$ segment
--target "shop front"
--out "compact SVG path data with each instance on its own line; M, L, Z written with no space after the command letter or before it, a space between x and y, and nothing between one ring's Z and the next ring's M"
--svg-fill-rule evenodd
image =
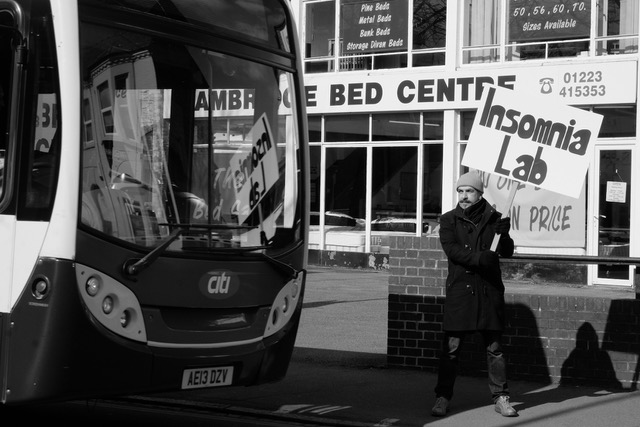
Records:
M638 20L640 12L636 2L577 2L577 9L570 11L568 1L465 1L449 2L432 0L346 1L298 1L303 41L307 47L305 84L311 148L311 202L310 259L326 264L378 268L388 268L389 237L437 235L439 215L455 206L455 180L469 168L464 158L485 87L493 86L513 91L520 101L548 110L551 121L557 107L585 110L603 118L598 132L591 141L585 174L576 174L567 166L566 183L580 190L570 195L521 180L512 181L492 171L482 170L486 198L501 209L513 184L520 187L507 213L512 219L512 233L518 254L531 254L615 257L638 257L639 224L635 200L639 200L637 164ZM532 274L547 280L560 280L591 285L633 286L635 266L602 263L556 269L538 267ZM529 274L520 268L514 275Z

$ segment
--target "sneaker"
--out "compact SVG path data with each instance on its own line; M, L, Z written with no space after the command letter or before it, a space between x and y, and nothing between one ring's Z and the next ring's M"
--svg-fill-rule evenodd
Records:
M449 400L444 397L440 396L441 397L437 397L436 401L433 407L431 412L432 416L445 416L448 411Z
M509 402L509 396L500 396L495 402L495 411L506 417L514 417L518 416L517 411L513 408Z

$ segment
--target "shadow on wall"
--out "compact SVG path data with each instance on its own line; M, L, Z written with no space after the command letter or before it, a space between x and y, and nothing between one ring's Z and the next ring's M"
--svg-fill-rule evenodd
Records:
M506 308L506 324L503 340L511 376L549 384L555 383L570 386L585 384L601 386L610 392L636 390L639 371L640 344L637 325L639 301L633 300L615 300L611 302L604 332L604 338L601 346L597 331L590 321L584 321L577 330L563 329L561 325L571 325L573 321L553 319L546 315L537 316L528 305L520 303L507 303ZM460 374L474 376L486 374L486 359L481 337L476 334L469 336L461 355ZM541 334L538 327L540 321L548 321L549 327ZM585 312L585 317L593 317L595 323L597 317ZM563 311L556 311L560 317ZM563 347L564 343L572 346ZM617 372L615 366L619 364ZM613 361L610 352L614 355Z
M603 351L609 351L616 352L621 362L628 364L630 368L634 365L634 369L628 369L634 373L630 375L631 390L636 390L638 383L640 371L640 327L638 326L640 321L640 300L624 299L612 300L609 308L609 312L602 345Z
M584 383L585 374L590 375L592 380L608 388L617 389L621 389L622 385L616 376L610 356L605 350L600 348L599 338L595 329L589 322L584 322L577 331L575 347L562 365L560 385L571 385Z

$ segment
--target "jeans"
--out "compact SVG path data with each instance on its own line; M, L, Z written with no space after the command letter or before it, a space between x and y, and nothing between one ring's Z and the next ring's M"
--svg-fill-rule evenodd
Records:
M448 332L444 336L438 374L438 380L435 391L437 397L443 396L449 400L453 397L453 390L458 371L458 364L461 345L466 332ZM501 396L509 394L506 371L506 362L502 351L501 338L501 333L498 331L481 331L483 342L486 347L489 386L494 402Z

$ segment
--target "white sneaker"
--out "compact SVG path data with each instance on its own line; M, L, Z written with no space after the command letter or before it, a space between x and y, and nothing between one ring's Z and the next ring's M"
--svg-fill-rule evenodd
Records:
M436 416L438 417L445 416L448 411L449 400L441 396L437 397L436 401L433 407L431 412L432 416Z
M513 408L509 402L509 396L500 396L495 403L495 411L506 417L514 417L518 416L517 411Z

